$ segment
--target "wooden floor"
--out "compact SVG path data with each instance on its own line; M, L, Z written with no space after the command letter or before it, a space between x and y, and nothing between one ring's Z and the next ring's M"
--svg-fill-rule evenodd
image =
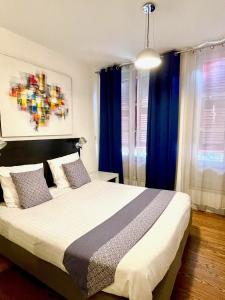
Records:
M193 217L191 233L189 237L183 258L183 263L177 278L174 289L172 299L184 300L186 299L225 300L225 217L220 216L208 213L198 212L193 212Z
M220 216L206 213L194 212L191 232L183 258L183 263L176 281L172 297L173 300L199 299L210 300L225 300L225 218ZM62 300L62 298L47 288L39 282L3 258L0 256L0 300L51 300Z

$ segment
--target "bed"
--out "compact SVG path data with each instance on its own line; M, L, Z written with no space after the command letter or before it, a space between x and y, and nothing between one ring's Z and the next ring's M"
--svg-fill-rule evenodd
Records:
M52 186L52 179L46 164L46 178L54 196L53 200L27 210L6 208L3 203L0 207L0 252L11 260L68 299L83 299L83 295L67 272L62 262L65 249L70 245L74 238L77 239L89 230L108 218L144 191L144 188L134 187L95 180L76 190L66 189L63 192ZM116 270L114 283L102 291L89 298L93 300L122 299L141 300L154 299L169 299L177 273L181 264L181 259L188 235L190 226L190 199L186 194L176 193L168 206L150 230L131 249L120 262ZM65 140L25 141L9 143L9 148L2 153L1 164L9 164L9 160L11 165L40 162L52 158L74 152L74 138ZM18 155L14 154L19 151L24 155L18 160ZM27 158L26 151L33 154ZM10 160L9 155L14 158Z

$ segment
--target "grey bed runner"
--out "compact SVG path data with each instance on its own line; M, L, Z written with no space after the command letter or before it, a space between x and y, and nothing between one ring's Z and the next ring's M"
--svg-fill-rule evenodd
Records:
M138 242L157 220L168 205L172 199L175 193L174 191L168 191L152 189L146 189L132 201L108 219L72 243L66 250L64 255L63 264L70 275L78 285L86 297L89 297L100 291L114 282L114 277L117 266L126 253Z

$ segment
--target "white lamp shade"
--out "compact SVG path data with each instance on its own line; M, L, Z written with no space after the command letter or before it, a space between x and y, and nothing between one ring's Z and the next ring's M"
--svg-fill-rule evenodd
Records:
M161 64L161 59L159 54L154 50L150 48L146 48L140 52L137 57L135 61L135 67L138 69L149 70L155 68Z

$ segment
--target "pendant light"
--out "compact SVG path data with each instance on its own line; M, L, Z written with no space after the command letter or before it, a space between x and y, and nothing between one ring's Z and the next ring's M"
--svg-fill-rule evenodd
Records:
M149 20L150 14L154 12L155 8L155 5L152 3L145 3L143 7L144 12L147 16L147 24L146 43L146 48L139 53L135 61L135 67L138 69L149 70L155 68L161 64L161 59L159 53L158 53L153 49L149 47Z

